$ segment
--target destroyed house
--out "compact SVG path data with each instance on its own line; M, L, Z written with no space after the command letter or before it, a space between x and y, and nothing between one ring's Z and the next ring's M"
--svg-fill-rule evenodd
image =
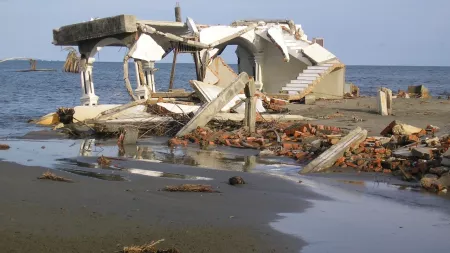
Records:
M198 24L189 17L184 23L179 16L176 21L162 21L140 20L131 15L119 15L61 27L53 31L53 44L61 46L77 46L81 55L81 87L82 91L81 104L89 106L99 104L99 98L95 93L93 75L93 64L97 52L107 46L120 46L129 48L124 60L124 79L127 90L133 100L147 99L153 97L158 86L155 82L156 69L154 64L167 56L170 52L174 52L173 62L176 63L176 55L182 53L192 54L195 61L197 81L225 88L240 72L245 72L255 81L256 89L270 96L290 100L298 100L311 93L317 97L330 98L340 98L344 97L345 66L335 55L323 47L324 39L314 39L310 41L300 25L291 20L237 20L228 25L208 25ZM228 45L237 45L238 73L234 73L219 56ZM128 77L128 63L134 59L137 84L131 84ZM168 92L175 88L173 83L174 79L175 64L173 64Z

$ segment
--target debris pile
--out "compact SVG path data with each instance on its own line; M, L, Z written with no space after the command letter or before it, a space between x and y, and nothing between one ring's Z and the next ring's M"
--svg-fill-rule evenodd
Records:
M197 143L204 149L218 145L222 145L239 148L267 149L277 155L290 157L305 165L301 173L318 172L328 169L337 172L347 169L352 169L358 172L378 172L402 177L404 180L421 182L423 187L431 191L444 191L450 184L446 181L450 174L450 161L450 136L444 136L440 138L435 136L439 129L435 126L429 125L424 129L405 124L399 121L394 121L382 131L381 136L375 136L367 137L367 131L360 128L348 132L337 127L330 126L283 122L259 124L256 133L251 134L242 127L231 131L215 130L206 127L202 128L199 127L187 135L170 139L168 144L172 147L179 146L186 146L190 143Z
M256 133L251 134L243 128L239 128L232 131L226 131L221 129L215 130L206 127L202 128L199 127L187 135L178 138L176 137L169 140L168 144L170 147L181 146L185 146L189 143L194 143L199 144L202 149L206 149L211 146L222 145L238 148L250 148L262 150L267 149L273 151L276 155L292 157L300 162L310 160L329 148L331 146L339 141L342 136L343 132L340 128L330 126L283 122L259 123L257 129Z
M450 168L444 166L450 166L449 160L450 156L450 139L448 135L440 138L434 135L440 129L429 124L425 129L422 129L398 122L394 120L382 133L382 135L389 137L369 137L357 147L352 148L345 152L344 156L340 157L335 163L335 172L340 170L336 168L352 168L358 171L371 172L381 172L401 176L404 180L411 181L420 181L423 188L433 192L445 191L450 185L448 180L450 176L449 172Z
M360 97L360 90L358 86L352 83L346 83L345 86L346 90L344 96L344 98L348 99L352 98L356 98Z
M419 85L415 86L408 86L408 90L407 91L401 90L399 90L397 94L397 98L422 98L427 99L431 97L431 96L428 89L423 85Z
M0 144L0 150L6 150L10 149L10 146L6 144Z
M59 176L58 176L53 173L49 171L42 173L42 176L38 177L38 179L45 180L49 180L63 182L73 182L72 180Z
M166 191L173 192L199 192L216 193L220 191L218 191L213 189L211 185L191 184L184 184L180 185L167 186L162 190Z
M123 248L122 253L180 253L180 251L174 248L166 249L158 249L157 250L156 245L164 241L164 239L162 239L157 241L142 245L139 245L127 246Z
M103 156L98 157L97 162L97 164L101 167L107 167L111 165L111 160L107 158L102 155Z

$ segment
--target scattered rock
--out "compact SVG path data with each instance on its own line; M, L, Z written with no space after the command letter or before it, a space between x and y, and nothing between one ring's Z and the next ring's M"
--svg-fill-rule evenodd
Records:
M450 168L446 167L434 167L436 168L431 168L429 171L430 174L434 174L439 176L443 176L442 175L449 172L450 170Z
M437 176L432 174L426 174L421 180L420 182L422 187L428 191L437 193L447 188L440 182L439 181Z
M243 178L238 176L234 176L234 177L229 178L229 184L232 185L236 185L245 184L245 182Z

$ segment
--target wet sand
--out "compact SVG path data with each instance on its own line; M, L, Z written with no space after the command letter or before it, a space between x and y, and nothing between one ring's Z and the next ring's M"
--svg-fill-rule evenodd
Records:
M0 191L4 193L0 199L0 244L3 252L117 252L125 245L144 244L154 240L165 239L161 246L168 247L173 246L184 252L298 252L306 244L300 238L283 234L272 229L268 224L278 218L277 213L299 213L310 207L308 199L326 199L313 193L299 183L287 181L265 175L239 172L210 170L181 165L162 164L136 161L132 162L121 162L120 166L157 170L175 173L182 173L213 178L212 181L192 181L131 175L127 176L130 181L105 181L55 170L57 175L73 179L73 183L56 182L36 179L48 169L40 167L29 167L7 162L1 162ZM182 193L159 191L163 186L184 183L206 183L215 187L222 193ZM229 177L238 175L244 178L249 184L237 187L226 184ZM95 158L82 158L90 160L95 161Z
M429 124L441 127L441 132L446 133L450 132L450 119L449 115L450 107L450 100L444 99L416 99L412 98L408 99L393 99L393 115L387 116L382 116L376 113L377 107L375 96L362 98L339 100L318 100L315 105L291 104L287 106L291 111L291 114L298 114L307 117L318 119L314 124L322 124L351 129L359 126L368 130L370 136L379 136L380 132L393 120L399 120L405 123L418 127L424 128ZM329 119L321 119L321 117L333 115L338 112L343 116ZM353 121L353 116L364 121Z

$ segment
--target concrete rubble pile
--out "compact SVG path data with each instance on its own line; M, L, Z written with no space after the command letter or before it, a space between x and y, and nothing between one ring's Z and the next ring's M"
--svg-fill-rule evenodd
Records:
M408 125L398 121L394 121L381 132L381 136L367 136L367 131L358 128L350 132L335 127L305 123L280 122L269 124L260 123L255 134L250 134L241 127L231 131L207 128L198 128L187 135L169 140L169 146L174 147L180 145L186 146L190 143L195 143L206 149L218 145L223 145L238 148L250 148L262 150L270 150L274 155L290 157L298 161L299 165L306 165L300 173L321 172L326 170L336 172L351 170L358 172L366 172L390 174L401 178L407 181L419 183L425 189L432 192L445 192L450 185L450 136L446 135L437 137L440 128L430 125L423 129Z
M256 133L250 134L242 128L238 128L232 131L217 129L212 129L207 127L199 128L184 136L172 138L169 142L169 146L174 146L181 145L185 146L189 143L195 143L201 145L202 149L210 146L223 145L238 148L250 148L263 150L267 149L280 156L287 156L295 159L303 163L311 160L337 142L342 135L341 129L334 127L328 127L321 125L302 124L287 122L281 122L279 123L262 123L258 125Z
M411 85L413 86L408 86L408 87L407 91L401 90L398 91L397 98L422 98L427 99L431 97L431 96L428 89L423 85L415 85L417 86Z

